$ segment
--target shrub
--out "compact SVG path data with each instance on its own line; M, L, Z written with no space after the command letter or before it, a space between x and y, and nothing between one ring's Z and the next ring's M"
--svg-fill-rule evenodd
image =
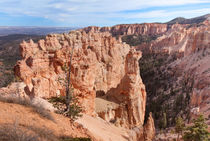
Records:
M61 103L65 104L65 97L63 96L59 96L61 97L53 97L49 99L49 102L52 103Z
M73 121L77 119L77 118L82 116L81 111L82 113L82 109L81 106L79 106L77 97L76 97L72 95L71 95L69 107L69 110L66 112L66 116L71 117L69 118Z
M59 110L55 111L57 112L55 113L62 114L68 117L73 121L77 119L77 118L82 116L81 111L82 113L82 109L81 106L79 106L78 98L76 96L72 95L73 91L73 87L71 90L70 88L70 98L69 109L67 112L66 107L66 100L64 96L50 98L49 101L50 102Z
M209 141L210 139L210 134L207 129L208 127L206 123L205 124L205 120L203 116L204 115L200 115L198 118L193 120L193 125L186 128L185 133L184 131L184 135L183 137L184 141Z
M183 119L180 117L179 116L176 120L175 131L178 135L177 140L179 141L179 137L181 133L181 136L185 128L185 125Z

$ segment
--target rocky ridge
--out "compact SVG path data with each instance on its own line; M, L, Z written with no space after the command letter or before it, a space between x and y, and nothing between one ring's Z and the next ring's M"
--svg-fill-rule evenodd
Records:
M87 27L81 30L88 32L109 32L114 36L131 35L157 35L165 33L168 29L168 25L167 24L151 23L146 23L142 24L122 24L110 27L99 27L93 26Z

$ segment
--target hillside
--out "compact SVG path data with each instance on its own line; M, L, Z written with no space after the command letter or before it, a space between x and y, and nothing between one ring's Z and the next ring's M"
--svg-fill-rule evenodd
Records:
M0 110L1 115L0 118L0 140L7 140L14 141L19 139L22 140L28 140L39 141L43 140L50 141L60 141L64 140L68 138L77 137L88 137L86 130L81 127L77 125L72 125L74 124L70 123L69 119L57 114L52 113L48 113L53 118L49 119L48 119L44 117L38 113L33 110L32 108L23 106L22 105L10 103L0 102L1 109Z
M179 24L198 24L203 22L208 19L210 19L210 14L207 14L202 16L189 19L188 19L181 17L176 18L166 23L170 25L178 23Z

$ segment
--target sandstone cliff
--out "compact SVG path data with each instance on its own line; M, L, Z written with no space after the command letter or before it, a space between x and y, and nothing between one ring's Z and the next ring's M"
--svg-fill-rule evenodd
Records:
M182 70L182 73L191 73L190 76L197 75L193 77L195 77L194 92L197 91L197 92L201 90L208 89L203 87L208 87L209 83L210 85L208 78L205 82L201 80L210 77L209 70L210 66L209 62L210 58L209 52L210 48L209 49L210 41L210 24L208 20L203 22L202 24L193 26L189 25L181 25L177 24L173 25L171 30L170 30L164 35L160 37L156 40L150 43L148 46L153 52L165 52L172 55L176 53L177 54L178 52L178 60L176 60L170 64L170 68L171 67L177 70ZM192 97L191 101L196 107L196 103L197 100ZM200 105L201 101L197 103L197 105ZM208 97L206 92L206 94L207 95L203 97Z
M107 32L91 32L87 33L83 31L73 31L68 34L60 34L48 35L45 40L40 40L37 44L32 41L24 42L20 45L21 54L23 59L17 62L15 69L15 74L25 82L26 86L24 89L26 94L30 96L31 98L36 97L48 98L65 94L65 88L59 81L60 78L65 78L65 65L69 64L70 52L74 51L71 65L72 73L71 81L74 89L74 93L79 99L79 101L83 108L83 113L93 116L99 116L108 122L112 122L117 126L129 129L138 128L142 128L144 121L146 98L146 94L145 87L141 80L138 61L141 57L141 52L130 48L130 46L111 36L111 34ZM138 131L136 135L137 137L145 131Z
M89 31L96 32L110 32L111 34L115 36L124 35L156 35L165 33L168 29L168 25L167 24L149 23L146 23L142 24L123 24L110 27L97 27L93 26L87 27L81 30L83 30L87 32L91 32Z

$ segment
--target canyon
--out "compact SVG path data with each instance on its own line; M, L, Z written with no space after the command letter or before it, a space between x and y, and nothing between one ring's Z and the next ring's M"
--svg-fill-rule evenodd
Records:
M210 105L209 101L210 83L210 21L208 16L201 20L190 20L181 22L174 20L168 23L123 24L110 27L100 27L92 26L61 34L49 34L45 38L36 42L32 40L28 41L23 41L20 45L20 53L22 59L17 62L14 68L15 76L23 82L13 83L6 88L0 88L0 94L13 93L21 94L24 97L31 99L41 98L46 99L65 96L66 88L62 81L66 76L65 70L67 66L71 66L71 87L74 89L73 94L78 98L79 104L82 108L83 117L75 121L83 129L77 129L87 133L81 135L97 141L101 140L104 141L110 140L149 141L154 139L155 135L156 129L162 128L161 124L164 113L167 114L167 127L173 127L178 116L182 116L186 121L190 123L194 117L201 113L206 117L208 126L210 126ZM15 83L20 86L17 92ZM69 58L73 54L71 63Z

